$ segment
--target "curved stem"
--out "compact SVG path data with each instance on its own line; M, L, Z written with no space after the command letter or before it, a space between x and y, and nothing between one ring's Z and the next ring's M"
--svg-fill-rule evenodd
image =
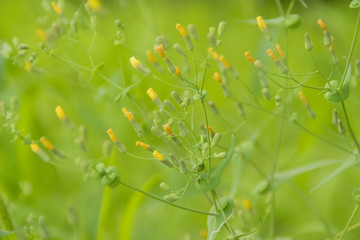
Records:
M351 222L353 220L360 208L360 204L359 206L358 203L352 213L352 214L349 219L343 231L338 240L341 240L347 231L347 229L348 229Z
M350 124L349 117L348 117L344 102L343 100L341 103L344 114L349 130L354 142L356 145L358 152L359 154L360 152L360 145L356 138L356 137L354 133Z
M356 25L352 42L351 46L347 59L344 71L341 82L340 86L342 86L344 82L346 74L350 64L351 59L355 45L359 29L360 21L360 10L359 8L357 16Z
M206 212L190 208L184 207L180 205L175 204L167 201L161 198L144 191L128 184L123 182L121 182L119 183L129 188L139 192L152 198L167 204L173 206L187 211L196 213L206 215L217 216L217 214L215 213Z

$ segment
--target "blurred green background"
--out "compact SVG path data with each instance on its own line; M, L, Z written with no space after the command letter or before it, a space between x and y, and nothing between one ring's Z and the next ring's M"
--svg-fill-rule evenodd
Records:
M266 0L180 1L158 0L130 0L104 1L98 16L98 32L91 51L95 64L105 62L101 73L120 85L128 86L143 75L132 68L127 59L134 55L145 64L150 65L146 58L145 51L154 47L154 38L162 34L169 39L170 46L176 42L184 44L174 25L180 23L184 26L193 23L198 28L200 49L206 50L209 45L206 37L209 27L217 26L220 21L227 21L227 30L218 49L240 74L240 78L252 89L265 107L270 110L275 109L274 103L263 99L256 71L243 55L248 50L257 59L261 59L273 72L278 71L265 52L272 45L264 39L254 20L261 15L265 20L280 17L275 1ZM112 128L131 153L146 157L152 156L134 145L138 138L121 111L124 106L133 112L135 116L142 116L131 100L125 97L118 101L113 101L120 92L96 75L89 83L89 73L67 64L53 57L40 54L34 66L36 71L28 72L23 69L24 61L15 63L0 56L0 100L8 103L12 95L19 98L19 117L18 127L23 135L30 133L34 141L44 135L63 152L73 159L79 156L97 159L102 158L102 142L108 139L106 129ZM100 210L104 188L98 181L84 181L81 173L69 162L59 162L65 169L46 164L19 141L12 141L14 135L0 127L0 193L6 204L15 231L19 233L19 239L23 239L26 220L30 214L45 217L50 239L77 239L76 235L68 221L68 205L72 205L78 217L80 239L96 239ZM302 175L290 181L276 192L275 229L276 236L292 239L324 239L342 230L355 205L352 199L352 190L359 186L359 176L357 167L350 168L314 192L309 191L333 172L338 165L316 170ZM145 197L124 187L120 186L111 192L111 203L104 220L105 230L104 239L201 239L200 230L206 230L206 217L180 210ZM322 31L316 23L317 18L322 18L327 24L334 39L334 48L340 61L339 66L343 69L353 34L356 11L348 8L348 1L318 1L307 1L308 9L296 2L293 12L301 16L301 25L285 34L281 25L269 24L269 29L288 56L288 61L293 72L300 73L315 71L310 56L304 47L304 33L309 32L314 44L313 53L321 71L328 75L331 71L328 53L323 44ZM265 173L269 173L276 146L276 140L280 127L280 120L265 112L246 106L247 115L246 120L236 112L236 104L223 96L217 83L211 79L212 73L217 70L217 64L212 60L205 87L209 97L221 110L222 117L234 128L245 122L237 134L238 143L247 140L256 132L260 134L251 160L261 167ZM36 30L49 28L58 17L51 8L51 1L0 0L0 43L11 42L14 36L36 50L41 39L36 35ZM330 159L346 159L349 155L319 140L286 121L279 154L278 171L287 170L316 161ZM164 194L158 186L161 181L166 181L174 190L183 187L186 179L155 161L135 159L119 153L114 156L124 181L160 196ZM331 123L332 110L340 105L327 102L319 91L303 89L305 94L317 116L316 120L310 119L295 92L292 110L298 114L298 121L319 135L348 149L353 149L344 138ZM248 198L252 203L255 216L263 216L267 196L252 194L253 189L263 178L250 162L246 168L235 199L239 211L243 211L242 201ZM162 99L170 98L171 87L149 77L130 90L131 95L150 119L156 107L146 95L146 90L150 87L154 88ZM48 45L48 49L54 49L54 54L90 68L90 62L78 46L64 36ZM86 125L89 135L87 142L89 155L85 156L74 142L74 136L57 118L54 111L57 105L61 105L74 125ZM351 96L346 104L356 137L360 129L358 118L359 87L353 80ZM211 207L203 195L191 186L179 204L207 211ZM222 196L229 195L239 170L233 160L232 166L227 169L218 191ZM65 16L71 19L78 7L86 24L90 22L82 6L83 1L60 1ZM120 49L120 58L123 65L125 83L121 81L121 72L118 49L113 44L117 29L113 22L119 18L125 26L123 31L125 39ZM78 36L84 46L89 46L93 33L84 25L79 25ZM216 131L225 132L229 129L210 113L210 123ZM233 84L231 90L246 100L252 99L240 84ZM324 85L317 74L308 79L308 83L320 86ZM166 146L151 135L148 139L166 153ZM146 120L138 118L150 136L150 126ZM231 140L230 134L224 134L222 145L227 145ZM359 239L360 233L355 231L345 239ZM272 83L270 89L272 95L276 94L278 87ZM358 43L353 58L360 58ZM174 52L168 52L177 62L181 61ZM260 235L266 239L266 226ZM198 123L203 123L202 115L197 116ZM285 8L291 1L282 1ZM226 231L218 239L225 239ZM167 81L173 80L165 75Z

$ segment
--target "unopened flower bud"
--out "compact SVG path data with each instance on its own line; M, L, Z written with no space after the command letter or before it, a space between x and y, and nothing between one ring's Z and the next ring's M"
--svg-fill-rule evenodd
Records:
M344 126L341 120L339 118L337 122L338 128L338 132L342 134L345 134L346 131Z
M216 133L213 138L211 142L211 148L214 147L220 142L221 138L221 134L220 133Z
M198 33L196 28L194 24L189 24L187 27L187 29L189 33L189 34L196 42L198 39Z
M225 31L226 29L226 23L225 21L221 21L218 26L217 33L219 37L221 37Z
M180 160L180 173L185 174L187 174L187 168L184 161L181 159Z
M177 167L181 166L180 165L178 158L173 153L169 153L170 158L173 164Z
M272 100L271 99L270 93L268 88L263 88L262 91L263 96L268 100Z
M305 48L309 51L311 51L313 47L313 45L308 33L305 33Z
M187 56L187 54L185 50L180 44L176 43L173 45L173 48L176 52L185 57Z
M170 191L170 188L167 183L163 182L160 183L160 188L164 190L165 191Z
M168 201L169 202L173 202L178 200L179 198L179 196L177 194L173 193L172 194L166 195L164 196L164 200Z

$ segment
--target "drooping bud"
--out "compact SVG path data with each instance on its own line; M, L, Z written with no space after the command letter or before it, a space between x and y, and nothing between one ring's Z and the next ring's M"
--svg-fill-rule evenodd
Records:
M165 99L164 101L164 105L170 110L174 112L176 111L175 105L168 99Z
M161 138L162 136L163 138L163 133L160 129L160 128L156 126L152 126L151 130L154 135L156 135L156 136Z
M187 29L191 37L196 41L198 40L198 33L196 28L194 24L189 24L187 27Z
M226 29L226 23L225 21L221 21L218 26L217 33L219 37L221 37L225 31Z
M164 196L164 200L168 201L169 202L173 202L178 200L179 198L179 196L177 194L173 193L172 194L166 195Z
M334 125L337 124L338 118L337 110L335 109L334 108L332 118L332 122Z
M160 183L160 188L164 190L165 191L170 191L170 188L167 183L163 182Z
M177 167L181 166L180 165L178 158L173 153L169 153L170 158L174 166L175 165Z
M255 60L254 65L255 67L265 75L267 75L268 71L265 65L259 60Z
M313 47L313 45L308 33L305 33L305 48L309 51L311 51Z
M339 118L337 122L338 128L338 132L342 134L345 134L346 131L344 126L341 120Z
M184 138L186 138L188 136L188 132L187 131L183 125L182 122L178 121L178 125L180 133L180 135Z
M221 139L221 135L220 133L216 133L213 138L211 142L211 148L215 147L220 141Z
M173 48L176 52L185 57L187 56L187 54L185 50L180 44L176 43L173 45Z
M180 173L185 174L187 174L187 168L184 161L181 159L180 160Z
M171 94L172 97L180 106L182 102L182 100L180 96L176 91L172 91Z

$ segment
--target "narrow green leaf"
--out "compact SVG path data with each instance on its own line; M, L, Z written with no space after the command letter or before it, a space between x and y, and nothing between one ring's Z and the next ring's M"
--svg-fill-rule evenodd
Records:
M263 180L254 188L253 192L257 194L261 194L266 193L271 190L273 191L276 190L291 179L301 174L320 168L331 165L343 163L343 160L322 160L324 161L320 161L309 164L290 170L282 172L275 174L273 181L269 182L267 179Z
M344 162L331 174L317 185L311 190L311 193L322 186L323 185L332 179L345 170L350 167L356 165L359 161L359 159L355 158L356 159L349 158Z
M3 237L13 233L13 232L6 231L2 230L0 230L0 237Z
M227 197L220 199L220 206L223 210L226 218L225 220L222 214L218 214L217 216L208 216L207 222L208 230L208 239L206 240L215 240L217 235L220 231L224 224L230 219L233 214L235 210L234 203L231 198ZM214 205L210 210L211 211L209 212L216 213L216 209Z
M297 14L290 14L285 17L285 24L288 28L292 28L293 29L299 27L301 23L301 17Z
M222 161L215 167L211 169L210 170L209 178L206 172L202 174L202 179L195 183L196 188L197 188L203 191L209 191L213 190L217 187L220 182L223 172L230 162L233 156L234 152L235 139L233 136L231 145L226 158Z
M308 8L308 7L304 0L298 0L301 4L303 7Z

